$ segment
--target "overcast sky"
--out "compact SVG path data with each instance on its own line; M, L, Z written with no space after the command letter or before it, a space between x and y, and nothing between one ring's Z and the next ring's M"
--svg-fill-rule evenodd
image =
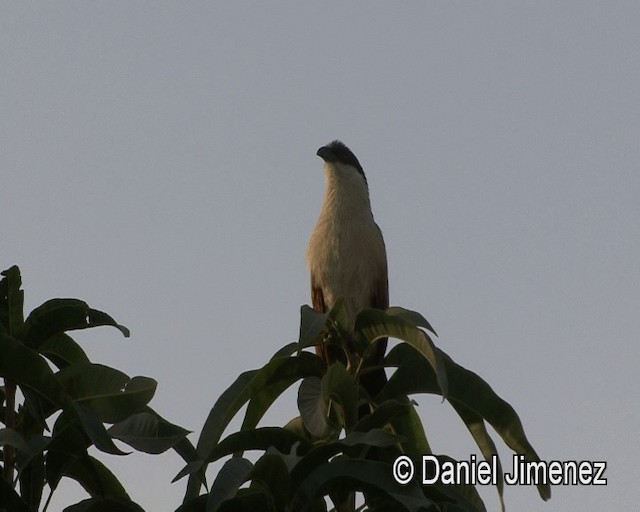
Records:
M639 502L640 411L638 386L640 289L640 10L638 2L277 2L114 2L4 2L0 8L0 267L21 266L28 311L51 297L80 297L132 329L129 341L107 327L75 335L93 360L160 382L152 407L191 431L194 444L215 398L243 371L262 366L279 347L298 338L299 306L310 301L305 249L321 205L325 182L316 149L337 137L351 147L367 173L375 216L384 233L388 250L391 303L423 312L439 333L437 344L463 365L484 377L518 411L531 442L544 460L607 460L607 487L554 487L551 501L543 505L533 487L506 487L505 500L509 511L623 510ZM169 484L183 463L173 452L160 456L99 457L115 470L134 499L149 511L172 511L181 503L186 481ZM415 396L432 448L467 461L476 445L448 405L424 396ZM268 415L266 424L282 425L296 414L294 392ZM85 496L79 488L67 484L51 505L53 511ZM481 489L489 511L498 507L494 489ZM509 451L501 448L507 470L512 466Z

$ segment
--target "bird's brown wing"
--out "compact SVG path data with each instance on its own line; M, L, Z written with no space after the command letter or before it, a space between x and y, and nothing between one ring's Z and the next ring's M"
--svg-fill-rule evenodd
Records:
M383 275L374 285L372 291L370 304L372 308L380 309L385 310L389 307L389 294L387 272L385 267Z
M311 275L311 290L312 308L319 312L325 313L327 308L325 303L322 289ZM328 367L331 363L328 351L327 343L322 341L316 344L316 353L324 362Z
M326 313L326 305L324 301L323 290L315 280L313 276L311 276L311 291L312 307L317 311L322 313Z

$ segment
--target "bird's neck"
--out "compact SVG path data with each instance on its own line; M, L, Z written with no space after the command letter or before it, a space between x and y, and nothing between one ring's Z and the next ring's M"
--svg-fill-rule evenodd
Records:
M329 218L339 222L359 222L368 221L373 222L369 193L366 182L360 174L352 172L348 172L333 165L325 165L326 188L321 215L325 220Z

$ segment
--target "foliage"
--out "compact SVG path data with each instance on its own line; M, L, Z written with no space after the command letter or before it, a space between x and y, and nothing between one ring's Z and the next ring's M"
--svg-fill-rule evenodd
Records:
M364 310L357 318L353 336L348 331L343 303L339 301L330 313L321 314L303 305L299 341L283 347L263 368L242 373L220 397L210 411L197 444L197 456L176 476L176 480L189 475L186 497L178 512L205 512L237 510L294 511L327 511L327 496L338 511L355 510L354 492L361 491L365 502L359 510L384 511L482 511L485 507L475 488L469 485L421 484L417 477L404 487L393 480L393 461L400 455L410 456L416 468L421 467L421 456L432 453L423 427L409 395L417 393L437 394L451 403L487 460L499 455L486 427L488 423L509 447L532 462L540 460L527 439L518 416L510 405L499 397L483 379L455 363L450 357L434 345L430 333L436 334L421 314L396 307L385 310ZM374 352L376 340L388 337L402 341L386 355L383 366L395 370L378 396L369 397L360 382L363 375L375 368L363 366L347 368L337 361L327 369L321 359L305 349L319 342L345 344L350 340L359 352L358 360L365 361ZM256 427L277 396L300 380L298 392L299 415L283 427ZM208 464L229 456L206 493L201 494L202 485L206 485L205 472ZM244 405L247 405L241 430L221 438L229 423ZM497 490L503 511L503 475L499 468ZM549 499L550 487L541 484L538 489L542 499ZM254 463L244 456L249 450L263 453ZM437 455L439 460L453 460L443 455Z
M0 509L18 512L33 512L46 509L52 495L63 478L73 479L86 490L89 498L66 508L66 512L107 510L118 511L138 511L142 510L131 498L113 473L88 451L91 447L108 454L127 455L113 442L116 438L137 450L149 453L160 453L173 448L187 460L193 459L196 451L186 438L187 431L165 420L147 405L155 394L156 382L148 377L130 377L114 368L92 363L82 349L66 332L100 326L113 326L127 338L130 331L105 313L91 308L85 302L75 299L52 299L33 310L25 319L23 313L24 296L19 268L15 266L2 272L0 284L0 376L5 383L0 392L0 420L4 426L0 431L0 446L2 450L2 477L0 481ZM43 500L46 488L49 496Z
M127 337L130 331L106 314L77 299L51 299L24 318L20 271L15 266L3 272L0 284L0 375L5 385L0 389L1 457L0 511L25 512L45 511L62 478L74 479L87 491L88 499L64 508L65 512L96 511L141 511L114 474L88 451L91 447L108 454L126 455L113 440L117 440L138 451L155 454L174 449L187 463L173 481L188 477L185 499L176 512L208 512L221 511L326 512L331 504L340 512L359 510L473 512L486 510L476 488L470 485L423 484L418 475L403 486L393 479L393 462L400 456L407 456L417 468L422 468L422 455L434 455L440 461L454 461L445 454L433 453L411 395L418 393L434 394L449 402L468 429L485 459L497 458L497 449L486 425L490 425L507 446L530 461L540 460L528 441L516 412L479 376L457 364L431 341L435 332L423 315L397 307L361 311L351 332L342 300L329 313L321 314L303 305L299 340L280 349L262 368L242 373L213 405L195 448L186 437L188 431L163 419L148 405L155 392L157 382L147 377L130 377L115 369L93 363L67 331L110 325ZM284 391L298 382L297 415L283 427L258 426L267 410ZM369 372L381 369L372 363L377 341L390 337L400 341L381 362L390 377L377 396L369 396L362 383ZM308 348L320 343L331 343L357 354L328 366ZM240 430L223 437L232 419L246 406ZM211 483L207 482L207 467L218 460L221 468ZM497 492L504 511L502 471L498 462ZM549 486L539 485L538 492L545 501L550 495ZM260 454L250 460L244 454L250 451Z

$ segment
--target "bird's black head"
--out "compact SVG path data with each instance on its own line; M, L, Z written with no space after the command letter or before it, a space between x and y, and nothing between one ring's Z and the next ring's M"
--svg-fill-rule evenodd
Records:
M317 150L317 155L327 162L337 162L352 166L366 179L363 169L358 160L351 150L342 142L339 140L335 140Z

